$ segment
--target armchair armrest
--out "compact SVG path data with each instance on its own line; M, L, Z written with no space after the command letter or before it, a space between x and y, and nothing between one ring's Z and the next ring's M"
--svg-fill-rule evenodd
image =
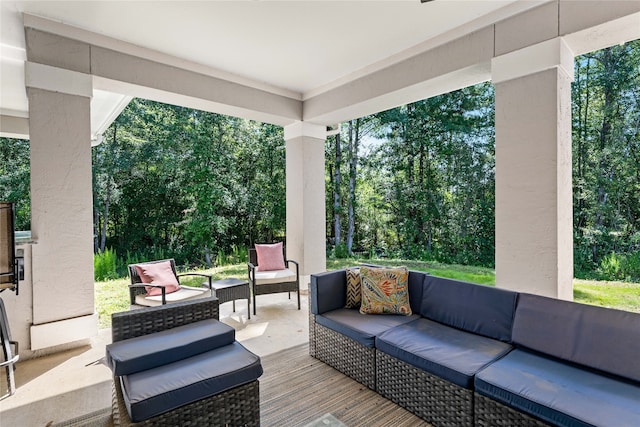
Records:
M211 295L212 297L213 295L212 282L212 276L211 274L199 273L180 273L182 274L177 274L176 277L189 276L206 277L208 280L208 288L210 289Z
M253 283L255 279L255 275L256 267L253 263L249 262L247 263L248 271L249 282Z
M162 303L163 305L166 304L166 289L165 285L161 285L149 283L135 283L137 284L132 284L128 285L130 289L131 288L143 288L150 287L159 288L161 289ZM132 298L132 304L136 302L134 301L133 300L133 296Z
M287 268L290 268L290 265L288 264L292 263L295 265L296 275L298 278L299 274L299 264L297 261L289 259L285 259L285 262L287 266Z

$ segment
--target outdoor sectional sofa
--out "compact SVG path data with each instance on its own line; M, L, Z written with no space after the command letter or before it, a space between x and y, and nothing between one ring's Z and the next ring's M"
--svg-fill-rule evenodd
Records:
M360 314L358 309L346 308L346 270L338 270L311 276L310 299L310 354L404 407L435 426L640 426L640 315L431 276L423 272L409 271L408 286L412 315Z

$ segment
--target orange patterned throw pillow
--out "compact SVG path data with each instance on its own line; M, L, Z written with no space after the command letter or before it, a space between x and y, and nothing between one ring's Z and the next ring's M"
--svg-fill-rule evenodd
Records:
M163 261L163 262L134 265L143 284L144 283L160 285L165 285L165 293L168 294L179 290L180 286L171 266L170 261ZM161 288L151 287L145 287L148 296L156 296L162 293Z
M283 246L282 242L274 244L257 244L255 245L258 267L258 271L266 271L283 270L286 268L284 263Z
M360 313L365 314L392 314L411 315L412 313L409 302L408 287L408 271L405 267L389 268L374 268L362 266L360 272L362 291Z
M346 268L346 301L345 308L359 308L361 305L361 284L360 271L359 267L354 267L352 268Z

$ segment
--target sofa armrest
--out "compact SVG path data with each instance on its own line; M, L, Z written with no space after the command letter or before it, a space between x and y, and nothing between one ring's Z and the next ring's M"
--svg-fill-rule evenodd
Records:
M343 269L323 273L311 275L310 293L311 301L311 312L316 315L340 308L344 308L346 303L346 271Z

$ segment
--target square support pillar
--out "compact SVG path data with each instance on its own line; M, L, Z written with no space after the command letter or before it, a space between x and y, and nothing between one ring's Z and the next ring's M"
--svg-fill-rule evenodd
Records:
M36 65L28 67L27 78L30 123L32 234L35 243L32 250L33 318L31 349L37 349L61 345L88 338L97 333L97 321L94 310L93 240L91 135L90 120L91 79L89 75L55 68L57 79L49 79L53 67Z
M561 39L555 39L493 59L492 67L495 89L496 175L496 286L503 288L568 300L573 299L573 237L571 135L571 82L573 78L573 55Z
M324 145L326 137L326 126L301 122L297 122L284 128L284 134L286 145L286 211L287 257L296 260L300 263L300 274L306 276L326 270L326 223L325 200L325 174Z

